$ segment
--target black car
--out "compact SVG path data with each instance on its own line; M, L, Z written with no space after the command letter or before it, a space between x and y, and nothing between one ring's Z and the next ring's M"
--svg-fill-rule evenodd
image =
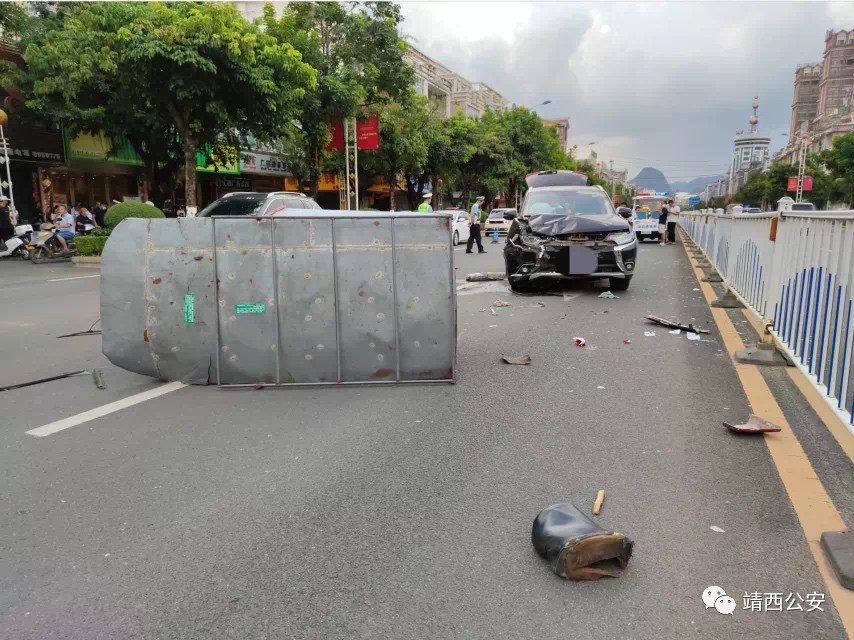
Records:
M586 176L568 171L548 171L529 175L527 181L529 186L519 215L506 214L512 221L504 251L507 276L512 290L519 291L540 284L569 280L608 278L612 290L627 290L634 272L637 253L637 242L628 221L616 213L608 194L599 186L586 186Z

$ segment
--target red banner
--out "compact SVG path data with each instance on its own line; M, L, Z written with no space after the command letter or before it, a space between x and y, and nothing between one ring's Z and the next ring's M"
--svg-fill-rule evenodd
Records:
M367 120L357 122L357 137L359 150L377 150L379 147L379 124L377 115L371 115Z
M797 185L798 181L797 177L789 177L788 180L787 187L787 191L797 191Z
M344 151L345 144L344 139L344 128L342 122L339 120L335 120L330 123L332 138L329 144L325 148L326 151Z
M813 188L813 176L804 176L802 183L802 191L811 191Z

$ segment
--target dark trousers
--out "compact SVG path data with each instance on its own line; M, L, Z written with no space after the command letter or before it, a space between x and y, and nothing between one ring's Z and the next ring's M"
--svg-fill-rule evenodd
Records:
M479 224L475 224L470 227L470 235L467 244L467 252L471 252L473 247L474 242L476 242L478 247L479 252L484 252L481 239L481 232Z
M675 236L677 223L668 221L667 224L667 241L672 243L676 242Z

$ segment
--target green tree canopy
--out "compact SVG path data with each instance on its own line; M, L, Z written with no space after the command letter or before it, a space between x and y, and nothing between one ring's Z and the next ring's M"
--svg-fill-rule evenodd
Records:
M72 132L102 130L111 137L129 140L153 168L181 151L187 206L196 206L195 187L197 152L223 144L237 144L242 136L251 134L260 139L276 138L296 112L307 91L315 87L316 73L290 44L280 43L243 18L230 3L149 3L114 2L74 4L64 10L59 27L45 32L37 30L25 50L26 68L17 72L13 81L26 97L26 107L48 120L61 120Z
M294 47L317 72L317 84L301 95L295 119L302 133L297 140L306 146L303 156L308 160L311 196L316 198L321 170L327 158L324 148L329 140L329 127L332 120L355 117L361 106L377 108L383 105L403 100L408 96L414 81L414 72L403 59L407 45L398 37L397 27L402 20L399 6L388 2L299 2L289 4L281 19L276 19L272 6L265 7L265 32L281 43Z
M835 190L847 204L848 208L854 208L854 133L834 138L831 148L822 152L820 158L826 165L830 171L835 182L834 186Z

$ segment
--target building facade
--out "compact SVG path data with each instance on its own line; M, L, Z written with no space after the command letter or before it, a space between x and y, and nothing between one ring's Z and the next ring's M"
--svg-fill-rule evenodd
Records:
M792 108L792 114L789 135L790 139L794 139L799 133L802 127L806 127L816 116L818 112L820 85L822 68L822 63L808 63L798 65L795 75Z
M472 82L461 76L410 45L405 55L405 59L415 71L415 91L427 97L430 103L445 118L461 111L470 117L478 118L488 109L496 110L505 108L507 102L502 95L484 83Z
M753 113L748 120L751 129L747 132L740 131L735 135L730 166L728 171L729 179L728 194L732 195L742 186L751 172L764 170L770 161L769 147L771 140L769 136L758 131L757 126L759 122L758 113L759 104L757 96L753 103Z
M541 120L545 125L554 127L556 130L561 144L561 148L565 154L569 152L568 138L569 126L569 118L555 118L551 119L541 118Z
M854 133L854 30L826 31L824 53L817 85L816 110L814 118L801 120L794 110L799 101L799 89L803 88L807 92L802 105L803 115L808 115L815 85L815 65L800 65L796 73L792 126L787 146L774 159L795 164L798 160L800 149L803 144L809 153L817 153L832 146L833 139L839 136ZM802 72L800 84L798 74L804 68L810 68L809 85L802 84L808 79L806 72ZM797 124L796 117L800 120Z

